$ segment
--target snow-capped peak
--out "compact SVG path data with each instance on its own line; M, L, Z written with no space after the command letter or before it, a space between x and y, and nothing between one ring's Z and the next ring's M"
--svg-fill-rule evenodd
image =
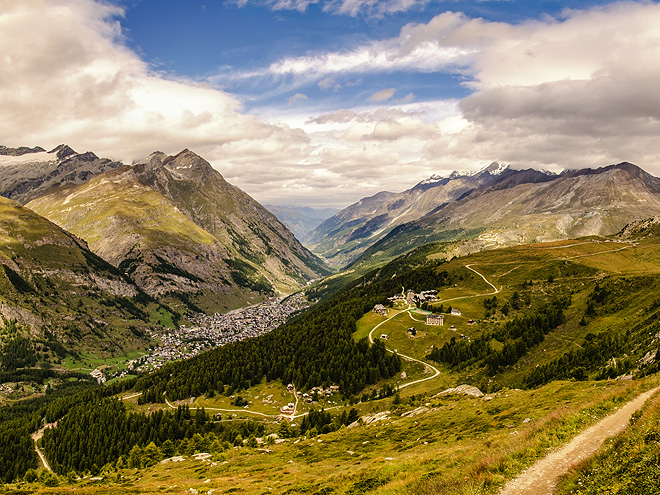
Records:
M448 178L448 175L434 174L433 175L426 179L420 182L419 185L425 185L437 183Z
M490 173L490 175L499 175L509 168L509 164L501 164L497 162L493 162L490 164L485 166L475 173L470 175L479 175L486 172Z
M509 168L509 164L501 164L497 162L493 162L476 171L470 171L458 170L450 172L435 174L417 184L420 186L428 185L438 183L442 181L451 180L463 177L475 177L487 172L493 176L500 174Z

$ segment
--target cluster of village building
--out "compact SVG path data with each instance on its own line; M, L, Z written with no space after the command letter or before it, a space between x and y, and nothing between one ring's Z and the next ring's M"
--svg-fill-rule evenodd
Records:
M154 339L160 340L161 344L150 350L148 354L138 359L127 362L127 370L116 374L116 376L124 376L129 372L138 373L151 371L159 368L169 361L184 359L192 357L207 349L265 334L273 330L285 322L293 315L310 306L302 292L290 296L271 299L263 303L221 314L211 316L200 314L190 319L192 326L181 325L178 329L171 329L166 333L149 335Z
M416 305L426 302L437 300L438 290L423 291L419 293L410 290L405 293L398 293L387 299L393 303L404 301L411 305ZM425 325L438 326L443 326L445 321L445 315L441 314L427 313L425 321ZM382 304L375 304L373 312L382 316L388 316L388 308ZM456 316L463 316L459 308L449 307L449 314ZM406 331L412 337L416 336L417 331L413 326ZM470 326L476 322L470 318L466 324ZM457 331L456 325L451 325L448 330ZM380 339L387 340L388 334L381 334ZM460 338L470 338L461 333Z
M293 384L287 384L287 391L291 393L295 392L298 400L303 400L306 404L311 404L318 401L319 398L324 397L329 398L335 393L339 392L339 386L334 385L326 388L320 387L313 387L308 393L306 392L295 391ZM294 413L296 405L292 402L291 402L280 408L280 413L286 415Z

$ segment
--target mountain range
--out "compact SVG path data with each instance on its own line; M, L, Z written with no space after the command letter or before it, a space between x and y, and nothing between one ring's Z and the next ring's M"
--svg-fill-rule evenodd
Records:
M488 248L584 236L614 234L630 222L660 213L660 180L632 164L625 162L596 169L583 169L554 174L531 169L516 170L494 163L476 173L470 174L456 172L446 177L434 176L399 194L383 192L355 203L324 222L311 235L308 245L331 264L340 266L381 263L426 243L438 241L465 241L450 247L449 255L463 254Z
M208 312L223 311L255 302L277 293L289 293L329 271L319 259L304 247L286 227L247 194L229 183L203 159L187 149L172 157L158 151L132 166L99 158L90 152L80 154L63 144L48 153L41 148L0 148L0 191L5 197L14 199L79 239L94 253L127 276L143 292L173 307Z

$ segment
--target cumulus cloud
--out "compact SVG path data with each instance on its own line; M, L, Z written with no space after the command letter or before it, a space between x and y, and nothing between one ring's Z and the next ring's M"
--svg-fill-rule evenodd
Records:
M175 79L156 73L133 52L124 45L119 21L123 13L119 7L89 0L35 1L2 0L0 12L0 44L3 48L3 62L0 66L0 101L3 117L0 121L0 134L9 146L32 142L46 147L65 142L79 150L93 150L98 154L129 161L142 158L157 148L171 153L187 147L209 154L223 146L238 142L278 140L278 146L293 146L293 156L302 147L299 133L285 127L269 125L241 112L241 103L234 96L191 81Z
M475 169L496 159L521 167L559 168L606 165L627 159L660 176L660 92L656 91L660 73L660 6L652 2L629 2L581 11L567 11L564 17L511 25L469 18L459 13L440 14L427 23L405 25L395 38L374 41L343 51L286 58L237 77L295 78L290 103L283 97L281 107L261 117L246 114L238 98L211 86L155 72L139 56L127 48L122 37L120 7L88 0L0 0L0 45L3 49L0 71L0 135L8 146L33 145L52 147L65 141L76 149L131 162L159 149L170 154L189 147L204 156L229 180L264 202L344 205L392 186L392 176L399 191L434 173L456 169ZM472 94L461 100L423 100L411 94L396 101L393 88L383 91L361 108L325 109L302 115L303 84L309 83L327 91L346 90L349 80L396 71L460 74ZM369 2L336 2L333 8L364 9ZM280 3L281 8L302 8L302 2Z
M438 130L413 137L424 144L416 161L420 171L433 166L440 170L455 168L474 168L490 160L507 161L518 167L535 166L545 168L600 166L625 160L633 161L655 174L660 174L660 96L657 90L660 67L655 61L660 60L660 5L648 2L623 2L589 9L566 11L562 18L527 22L515 25L469 18L459 13L443 13L425 24L411 24L404 27L396 38L373 42L351 50L283 60L270 66L274 74L287 72L315 77L332 77L347 73L382 74L397 70L461 74L472 93L460 102L453 116L422 113L420 122L434 125ZM372 113L347 109L312 117L306 122L332 130L337 139L385 144L395 139L403 148L405 139L413 139L408 130L429 128L406 115L391 115L389 121L370 127L358 119Z

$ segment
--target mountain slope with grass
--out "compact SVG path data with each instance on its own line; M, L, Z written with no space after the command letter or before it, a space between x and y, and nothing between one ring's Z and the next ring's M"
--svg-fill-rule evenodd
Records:
M495 162L475 173L455 172L446 177L433 176L419 183L412 188L401 193L381 192L349 206L322 223L310 234L307 243L313 250L334 266L344 266L364 252L370 245L382 238L395 228L403 224L417 220L427 214L467 195L477 189L509 175L513 172ZM543 174L538 173L540 177L547 177Z
M150 341L149 332L157 328L160 316L170 314L147 296L123 273L91 252L83 241L58 227L44 218L10 200L0 198L0 282L1 289L0 312L3 318L2 335L4 355L21 352L30 357L12 367L35 366L38 362L58 364L66 353L88 351L109 355L146 347Z
M24 473L23 486L38 493L52 492L44 483L56 483L58 491L84 490L91 494L110 493L130 487L140 493L158 493L175 486L182 491L236 491L284 493L331 493L494 494L523 471L629 401L659 384L660 238L653 231L654 220L644 220L608 238L583 238L489 250L445 261L442 243L423 246L369 273L269 335L219 348L130 381L40 413L41 421L58 421L57 429L45 433L42 445L57 474ZM637 462L638 479L652 479L649 463ZM427 325L428 314L443 315L443 325ZM638 434L625 449L643 451ZM100 424L118 435L98 435ZM96 479L77 477L77 471L89 471ZM308 295L314 299L322 288L316 285ZM643 420L652 428L653 409ZM181 462L163 459L181 455ZM131 425L143 425L132 434Z
M286 291L296 288L310 280L330 272L322 261L301 245L295 237L279 220L243 191L229 183L201 157L187 149L174 156L168 156L162 153L155 153L133 167L142 183L154 189L173 202L186 216L221 242L237 259L250 265L276 289Z
M320 261L302 246L284 226L246 194L229 184L202 158L186 150L174 157L156 153L143 162L103 174L83 184L64 187L31 201L29 207L85 240L96 254L125 271L150 295L206 312L224 311L253 303L279 291L289 292L327 271Z

